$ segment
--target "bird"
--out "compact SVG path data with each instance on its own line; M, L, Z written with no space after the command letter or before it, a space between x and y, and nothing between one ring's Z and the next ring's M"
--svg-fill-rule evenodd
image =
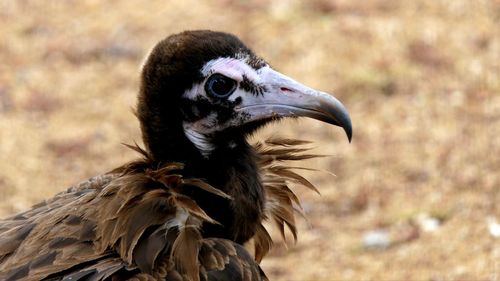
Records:
M142 66L138 97L135 112L140 124L143 145L126 145L138 153L137 159L75 185L25 211L0 220L0 280L268 280L259 264L272 246L272 239L264 224L269 222L275 225L284 239L285 227L296 237L295 215L301 203L289 186L300 184L316 191L316 187L286 163L316 157L308 152L307 141L276 137L250 144L249 139L259 128L285 118L307 117L343 128L350 142L352 135L351 119L345 106L332 95L310 88L275 70L234 35L224 32L205 30L190 30L170 35L155 45Z

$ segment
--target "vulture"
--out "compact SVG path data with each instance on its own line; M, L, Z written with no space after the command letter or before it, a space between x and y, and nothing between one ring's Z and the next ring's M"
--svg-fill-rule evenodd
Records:
M227 33L204 30L196 30L170 35L156 45L149 54L142 68L136 115L139 119L144 147L127 145L139 153L136 160L77 184L28 210L0 220L0 280L268 280L259 264L272 245L272 239L264 225L275 225L283 237L285 227L296 237L295 215L300 208L299 200L290 188L291 184L301 184L312 189L316 188L287 163L316 156L307 152L306 141L275 137L250 145L248 137L264 125L283 118L308 117L342 127L350 141L352 134L351 120L345 107L333 96L310 88L276 71L235 36Z

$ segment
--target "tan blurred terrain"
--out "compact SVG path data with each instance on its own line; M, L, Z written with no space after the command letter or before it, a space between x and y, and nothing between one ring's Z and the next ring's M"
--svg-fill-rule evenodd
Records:
M214 29L235 33L277 69L310 86L333 93L347 105L354 122L354 142L348 144L341 130L310 120L287 122L267 128L255 139L275 134L315 141L316 152L333 155L304 165L330 171L336 174L318 173L308 175L321 191L321 196L299 189L309 221L302 220L298 244L278 244L262 265L272 280L500 280L500 233L493 232L500 215L500 2L456 0L382 1L315 0L309 1L232 0L216 1L0 1L0 217L20 211L88 177L105 172L137 156L119 143L140 141L138 123L132 113L138 86L138 75L141 61L155 42L169 34L187 29ZM374 230L383 237L381 245L368 247L364 244Z

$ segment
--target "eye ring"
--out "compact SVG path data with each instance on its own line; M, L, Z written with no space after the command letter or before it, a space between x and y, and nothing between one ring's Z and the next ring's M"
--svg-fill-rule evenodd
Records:
M215 73L208 78L205 84L205 90L207 94L213 97L218 98L226 98L230 96L235 90L237 85L236 81L221 74Z

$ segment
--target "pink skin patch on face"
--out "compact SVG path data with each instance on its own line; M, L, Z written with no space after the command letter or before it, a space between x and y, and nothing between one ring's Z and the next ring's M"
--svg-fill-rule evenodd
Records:
M259 79L259 77L254 69L246 63L244 58L240 59L230 58L221 58L210 61L203 67L202 72L204 75L208 75L210 73L219 73L237 81L243 81L243 74L249 79L255 81Z

